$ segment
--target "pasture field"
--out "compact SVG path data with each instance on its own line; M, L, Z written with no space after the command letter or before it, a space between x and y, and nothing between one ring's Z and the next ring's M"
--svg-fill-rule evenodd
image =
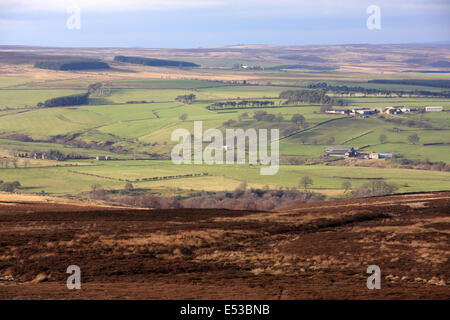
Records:
M28 106L36 106L37 103L42 102L48 99L52 98L80 93L82 92L81 90L69 89L50 89L46 90L42 89L10 89L0 88L0 109L11 108L18 108Z
M0 181L19 180L24 187L18 192L32 193L42 191L59 195L87 192L94 183L116 190L123 188L124 180L131 180L137 189L162 190L166 193L190 190L232 190L245 181L252 187L297 187L301 177L307 175L314 180L313 189L342 191L342 182L350 180L354 187L377 178L398 184L400 192L432 191L450 189L450 173L441 171L336 166L321 159L326 147L343 146L360 148L366 152L390 152L404 159L450 163L450 99L409 95L376 96L357 93L344 96L330 91L329 95L342 100L348 105L340 108L405 106L410 107L443 106L445 112L374 116L363 118L325 114L319 105L300 103L294 106L282 106L278 95L285 90L306 89L309 84L323 82L332 85L389 90L447 92L448 89L421 85L383 84L366 82L375 79L449 79L449 73L429 73L405 72L413 67L392 62L401 60L397 51L386 55L386 62L368 63L365 54L360 57L369 67L362 62L352 65L340 51L334 55L329 55L337 48L331 47L323 51L326 65L337 69L329 71L313 70L320 64L313 64L310 69L258 70L237 70L232 67L237 63L263 67L303 63L284 59L279 51L265 51L259 48L252 48L259 54L250 60L241 52L235 52L233 58L219 53L210 56L208 52L198 51L198 56L191 52L175 58L204 63L201 68L193 69L160 68L112 63L113 70L102 72L57 72L49 70L35 70L29 65L0 64L3 74L0 78L0 158L13 158L15 154L22 152L58 150L66 154L73 152L86 155L92 159L60 162L34 159L26 165L21 159L17 168L0 167ZM195 120L203 122L203 129L216 128L221 130L243 128L267 129L280 128L280 159L293 158L310 165L282 165L276 176L259 176L259 166L173 165L168 159L175 142L170 140L173 130L184 128L192 133ZM112 90L104 96L92 96L89 105L47 108L37 108L36 104L50 98L85 92L89 85L100 81ZM247 108L209 111L206 106L216 102L241 101L245 99L269 100L275 103L274 108ZM207 172L208 176L149 181L142 181L143 178ZM254 120L253 115L261 110L278 116L277 120L269 121ZM177 96L193 94L197 97L193 103L183 103L176 101ZM102 58L115 56L115 51L98 49L92 53ZM128 161L94 161L95 156L107 156ZM300 125L290 121L294 114L304 115L304 123ZM419 141L412 145L409 138L413 134L419 135ZM381 143L379 135L385 135L387 139ZM131 159L160 159L144 161ZM183 114L188 116L181 120Z
M25 83L31 79L20 77L0 77L0 88L8 88L18 86L21 84Z
M355 187L375 179L397 184L400 192L410 192L446 190L450 188L450 173L444 172L404 169L378 168L334 166L324 165L281 165L278 174L271 176L260 176L260 166L238 165L176 165L169 161L135 161L79 161L73 165L57 166L53 163L46 167L12 168L0 170L0 179L4 181L11 181L20 178L24 193L34 193L43 190L47 193L54 195L76 194L89 191L92 185L100 185L107 189L114 190L122 190L127 179L138 189L184 191L192 190L199 191L203 190L208 191L233 190L245 181L249 187L261 188L267 186L274 188L284 187L299 188L299 179L304 176L310 176L314 182L312 188L320 193L322 188L326 191L332 189L342 192L342 182L349 181ZM194 177L183 177L165 180L147 181L141 180L147 178L192 174L193 173L208 173L204 176Z

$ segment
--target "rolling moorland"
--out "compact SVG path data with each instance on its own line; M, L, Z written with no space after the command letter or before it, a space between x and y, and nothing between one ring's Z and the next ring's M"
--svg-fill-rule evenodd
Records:
M352 190L376 180L395 185L395 193L450 190L450 125L449 68L442 63L450 59L450 48L444 45L428 46L411 45L373 46L356 45L352 46L308 46L296 47L240 46L192 49L138 49L52 48L0 46L0 179L4 182L18 181L21 185L14 192L92 199L95 190L101 188L107 196L96 197L114 202L112 195L122 191L129 182L133 195L153 194L183 198L202 191L215 192L234 190L245 182L247 188L304 188L298 183L305 175L313 179L308 189L328 197L349 197ZM192 132L194 120L202 120L204 129L280 128L280 170L275 176L260 176L260 165L174 165L170 160L170 152L175 143L169 139L174 129L185 128ZM427 106L443 106L443 112L413 112L393 115L382 113L365 117L330 114L324 112L329 109L384 108L393 106L422 109ZM323 157L326 147L353 147L362 152L385 152L393 154L393 159L366 160ZM55 60L66 62L71 59L92 60L107 64L110 68L98 70L55 70L36 68L44 62ZM324 82L329 89L323 91L331 100L331 104L320 101L287 101L281 93L291 90L317 91ZM117 61L116 56L146 57L150 61L184 62L179 67L155 66ZM77 95L83 97L88 91L90 96L85 103L74 105L55 105L51 99ZM302 121L292 121L292 116L301 114Z
M0 299L272 299L449 299L448 281L449 277L448 258L449 192L438 192L333 201L303 204L270 212L216 209L140 209L94 206L76 202L62 203L60 199L12 195L0 198L0 258ZM81 290L68 290L66 286L66 268L74 263L81 268ZM367 290L367 267L374 264L381 268L381 290ZM176 319L176 307L166 313Z

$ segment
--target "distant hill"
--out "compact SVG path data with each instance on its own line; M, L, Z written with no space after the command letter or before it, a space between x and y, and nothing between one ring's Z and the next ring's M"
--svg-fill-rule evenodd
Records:
M145 65L150 66L157 66L178 67L199 67L199 65L191 62L179 61L159 59L133 56L115 56L113 61L128 63Z
M282 55L284 56L280 56L280 58L289 60L293 60L305 62L328 62L329 60L321 58L322 57L312 55L308 55L304 56L300 55Z
M450 61L436 61L438 62L434 62L430 64L429 65L433 67L440 68L450 68Z
M378 79L374 80L369 80L368 83L389 84L399 84L408 85L425 86L443 88L450 88L450 80L432 79L381 79Z
M337 69L337 67L329 66L324 66L306 65L277 65L279 66L275 66L266 68L266 70L274 70L293 69L303 69L319 71L332 71Z

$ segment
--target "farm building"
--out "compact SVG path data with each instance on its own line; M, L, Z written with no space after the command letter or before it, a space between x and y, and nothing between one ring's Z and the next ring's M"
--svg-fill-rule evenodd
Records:
M379 159L392 158L392 154L390 153L377 153L373 152L371 153L370 153L368 158L371 159Z
M343 114L343 115L351 113L350 112L350 110L341 110L334 109L330 110L324 111L329 114Z
M46 158L46 154L44 151L43 153L39 152L35 152L33 156L34 159L40 159L45 160Z
M108 156L97 156L96 159L98 161L105 161L110 160L110 157Z
M429 107L425 107L425 112L439 112L443 111L443 107L441 106L427 106Z
M340 157L353 157L357 155L357 153L355 149L353 147L349 148L338 148L330 147L325 150L325 156Z
M386 108L384 112L387 114L401 114L403 113L402 108L404 107L390 107Z
M377 112L376 110L372 109L361 109L357 110L354 111L356 111L355 113L362 115L369 115L376 114Z

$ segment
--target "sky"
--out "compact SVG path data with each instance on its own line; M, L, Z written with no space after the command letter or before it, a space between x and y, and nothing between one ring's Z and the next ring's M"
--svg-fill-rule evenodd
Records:
M450 0L175 0L0 0L0 45L80 46L95 47L191 48L245 44L294 45L350 44L367 43L375 44L386 43L450 43ZM367 11L369 6L379 7L379 16L373 11ZM368 29L367 20L372 23Z

